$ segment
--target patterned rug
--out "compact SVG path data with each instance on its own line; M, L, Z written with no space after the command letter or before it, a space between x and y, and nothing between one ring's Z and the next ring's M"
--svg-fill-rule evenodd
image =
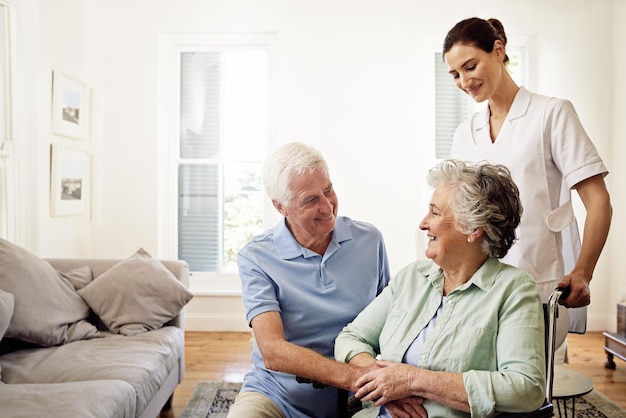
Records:
M207 381L198 383L190 400L182 413L181 418L226 418L231 404L234 400L240 389L241 383ZM575 406L576 418L617 418L626 417L626 411L621 408L610 400L605 395L595 390L580 398L576 399ZM570 400L566 405L568 418L572 416L572 403ZM555 403L555 416L560 417L558 407Z
M205 381L197 384L192 395L183 412L180 418L226 418L228 413L229 408L239 391L242 383L225 382Z
M575 400L575 418L613 418L626 417L626 411L614 403L600 392L594 390L588 394ZM554 402L555 417L565 416L572 417L572 400L566 402L566 407L561 403Z

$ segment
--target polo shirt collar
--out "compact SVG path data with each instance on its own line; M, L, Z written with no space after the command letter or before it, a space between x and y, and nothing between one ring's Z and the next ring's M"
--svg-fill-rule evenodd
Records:
M283 259L289 259L301 256L309 257L311 252L307 249L297 242L290 231L287 226L286 218L284 218L274 226L273 230L274 242L278 255ZM327 252L332 248L338 249L342 242L352 239L352 234L343 217L337 217L335 226Z

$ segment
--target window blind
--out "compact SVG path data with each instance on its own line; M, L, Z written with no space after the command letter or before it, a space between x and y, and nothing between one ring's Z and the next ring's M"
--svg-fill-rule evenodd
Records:
M219 160L221 149L221 68L219 52L190 52L181 54L180 83L180 148L178 178L178 257L189 264L191 271L218 271L219 267L220 241L220 164Z
M441 159L449 158L454 133L459 124L469 116L469 111L468 100L466 96L461 90L457 88L455 83L444 64L442 53L438 52L435 55L435 136L436 145L435 148L436 158Z

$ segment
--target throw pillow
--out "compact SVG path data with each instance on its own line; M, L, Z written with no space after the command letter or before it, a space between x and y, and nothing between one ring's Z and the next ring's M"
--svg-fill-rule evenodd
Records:
M0 340L2 340L5 332L8 328L14 311L14 299L12 295L1 290L0 291ZM1 369L0 371L0 384L1 382Z
M5 336L43 346L54 346L77 340L100 337L97 328L86 320L89 315L89 307L77 293L72 284L67 280L47 262L24 249L0 238L0 289L12 294L14 298L14 313Z
M78 292L111 332L126 335L132 335L151 330L158 329L175 316L191 299L193 295L161 262L155 259L147 252L141 248L133 256L115 265L103 273Z
M0 290L0 341L4 335L10 324L10 321L13 315L14 311L14 298L12 294Z
M93 279L91 268L88 266L84 266L75 269L68 272L59 272L60 275L67 280L72 284L75 290L79 290L83 288L92 281L92 277Z

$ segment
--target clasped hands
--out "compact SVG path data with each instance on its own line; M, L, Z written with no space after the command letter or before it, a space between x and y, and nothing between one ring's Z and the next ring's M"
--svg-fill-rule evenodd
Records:
M423 398L412 395L411 383L415 377L416 368L407 364L384 361L377 361L378 368L367 372L358 379L355 384L357 389L355 396L363 402L372 401L376 407L384 405L391 415L396 418L427 418L427 413L423 406Z

